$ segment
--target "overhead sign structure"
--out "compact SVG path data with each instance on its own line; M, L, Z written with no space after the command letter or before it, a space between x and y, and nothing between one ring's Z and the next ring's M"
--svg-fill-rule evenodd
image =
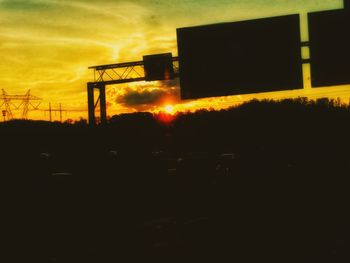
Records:
M345 84L350 84L350 12L349 10L335 10L331 11L326 11L310 13L308 14L309 24L310 48L311 68L311 81L313 87L320 87Z
M344 10L326 11L309 13L310 42L301 42L300 25L300 19L299 14L235 22L184 28L177 29L178 52L179 57L172 57L171 53L144 56L142 61L95 66L90 68L94 70L94 82L87 82L89 118L89 122L93 127L96 123L95 110L99 105L101 123L105 124L107 120L105 85L109 85L140 81L168 80L180 76L181 99L189 99L287 90L303 88L303 77L302 64L311 62L312 86L315 87L344 84L350 84L350 39L349 35L350 15L350 0L344 0ZM310 46L311 59L302 59L301 46ZM100 93L96 102L94 96L96 89Z
M299 15L284 16L236 22L184 28L177 29L179 61L181 94L182 99L188 99L219 96L265 92L303 88L303 80L300 33L300 20Z
M94 82L87 82L88 105L89 123L92 127L96 125L96 119L95 112L99 107L100 115L100 124L107 124L107 112L106 89L106 85L112 85L142 81L169 80L178 77L178 57L173 57L171 53L162 54L148 55L143 57L143 61L137 61L131 62L103 65L88 67L94 71ZM96 92L97 90L98 96L96 100Z

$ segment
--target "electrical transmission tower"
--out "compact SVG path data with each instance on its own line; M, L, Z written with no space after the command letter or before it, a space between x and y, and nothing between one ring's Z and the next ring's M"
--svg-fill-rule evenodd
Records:
M0 105L0 108L5 107L7 118L9 120L14 118L13 111L13 110L17 110L22 109L22 119L27 119L28 117L28 112L30 108L30 106L33 110L37 110L40 104L42 99L38 97L31 95L29 90L23 95L9 95L3 88L2 91L2 95L0 95L0 101L2 101ZM12 102L15 101L19 101L19 105ZM36 101L37 103L35 106L32 102L32 101Z

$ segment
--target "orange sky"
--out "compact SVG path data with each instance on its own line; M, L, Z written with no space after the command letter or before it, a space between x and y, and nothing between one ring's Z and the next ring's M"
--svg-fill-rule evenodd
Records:
M36 119L48 119L48 114L44 112L50 101L53 108L58 108L60 102L63 108L68 110L62 117L76 119L80 117L87 118L87 106L86 83L93 80L93 73L87 67L95 65L141 60L143 55L170 52L177 56L176 37L176 28L180 27L257 18L296 13L302 13L302 40L307 40L305 14L310 11L324 10L342 8L342 0L219 0L215 1L203 0L179 0L175 2L162 0L155 1L151 0L98 0L94 1L80 0L0 0L0 53L2 58L0 62L0 85L10 94L24 94L29 88L33 95L43 98L39 111L31 111L28 117ZM348 102L350 95L350 85L310 90L308 70L306 69L305 90L228 97L180 102L178 81L163 82L135 83L108 87L108 115L139 110L157 110L167 104L174 104L175 110L184 111L211 107L217 109L234 105L253 98L277 98L307 96L312 98L325 97L341 98L344 102ZM60 115L56 113L52 117L58 121ZM20 117L20 112L14 111L16 117Z

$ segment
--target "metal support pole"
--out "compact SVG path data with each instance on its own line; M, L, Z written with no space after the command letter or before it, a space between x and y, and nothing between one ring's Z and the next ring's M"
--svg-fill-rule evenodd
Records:
M103 84L99 84L100 102L100 112L101 124L103 125L107 124L107 115L106 110L107 112L106 105L106 96L105 85Z
M87 85L88 101L88 109L89 125L91 126L95 126L96 122L95 117L95 113L94 96L94 89L95 85L92 83L88 83Z

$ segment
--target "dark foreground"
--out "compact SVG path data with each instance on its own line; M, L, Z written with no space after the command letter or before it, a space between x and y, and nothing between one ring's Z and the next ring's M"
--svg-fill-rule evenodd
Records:
M82 124L68 125L33 122L14 122L0 126L2 139L1 156L1 183L4 195L2 212L5 250L11 258L5 262L199 262L204 261L216 262L350 262L350 219L348 214L350 197L349 151L350 113L347 107L325 100L313 103L301 99L277 103L267 102L252 102L228 111L214 112L203 111L179 116L171 123L164 126L147 113L114 117L109 126L92 130Z

